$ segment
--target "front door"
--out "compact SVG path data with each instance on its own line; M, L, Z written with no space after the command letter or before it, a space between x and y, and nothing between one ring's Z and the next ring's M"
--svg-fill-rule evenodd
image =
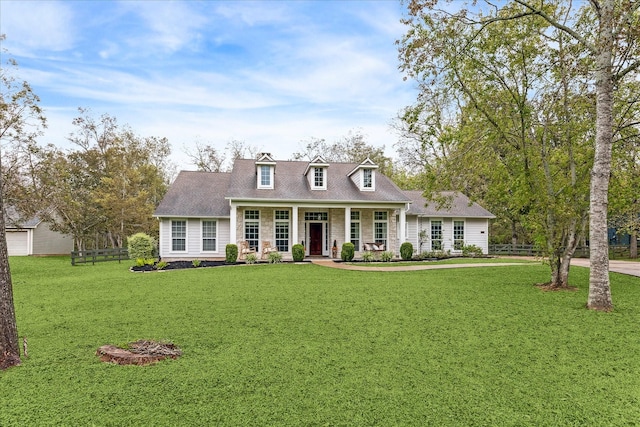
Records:
M310 251L310 255L322 255L322 246L323 238L322 240L323 223L309 223L310 229L310 245L309 247Z

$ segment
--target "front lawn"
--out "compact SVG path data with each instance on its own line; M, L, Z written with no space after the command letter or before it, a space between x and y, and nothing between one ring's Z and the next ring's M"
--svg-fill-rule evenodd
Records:
M532 284L548 281L549 267L540 265L398 272L347 271L310 265L257 265L132 274L125 264L109 263L71 267L68 258L11 258L19 334L28 338L29 357L22 366L0 373L0 425L91 425L342 426L363 425L468 426L507 425L536 426L635 425L640 419L640 278L611 274L615 313L586 311L588 269L573 267L570 279L578 292L542 292ZM103 344L119 345L139 339L171 340L183 350L183 357L146 367L109 365L99 361L94 351Z

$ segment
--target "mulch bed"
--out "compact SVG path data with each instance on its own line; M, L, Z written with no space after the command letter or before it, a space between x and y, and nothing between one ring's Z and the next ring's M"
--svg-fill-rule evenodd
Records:
M173 270L178 269L197 268L214 267L227 265L231 265L233 264L228 264L224 261L201 261L199 266L195 267L191 261L173 261L166 264L168 265L161 270ZM132 266L131 271L143 272L148 271L156 271L156 267L153 265L146 265L142 266Z
M97 349L96 355L100 356L100 360L107 363L113 363L121 365L147 365L155 363L168 358L176 359L182 355L182 351L172 343L160 342L149 340L138 340L127 345L127 349L117 347L113 345L106 345L102 346Z

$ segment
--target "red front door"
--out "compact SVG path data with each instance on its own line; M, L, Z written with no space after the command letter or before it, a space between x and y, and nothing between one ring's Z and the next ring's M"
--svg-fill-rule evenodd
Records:
M323 223L310 223L310 240L309 245L310 251L310 255L322 255L322 233Z

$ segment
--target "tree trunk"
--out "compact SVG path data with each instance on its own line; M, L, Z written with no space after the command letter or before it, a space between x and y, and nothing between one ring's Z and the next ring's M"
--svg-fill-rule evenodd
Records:
M596 134L594 164L591 174L590 215L590 268L589 291L587 307L596 310L609 311L613 309L611 297L609 277L609 255L607 227L608 192L611 164L613 117L612 113L613 97L612 51L614 42L612 33L614 0L604 0L601 2L599 30L596 52Z
M2 186L2 179L0 175L0 371L20 364L20 357L16 319L13 299L12 284L9 264L8 259L8 250L6 240L3 199L1 190Z
M638 247L637 243L638 239L638 234L636 230L633 230L630 236L630 258L634 259L638 258Z

